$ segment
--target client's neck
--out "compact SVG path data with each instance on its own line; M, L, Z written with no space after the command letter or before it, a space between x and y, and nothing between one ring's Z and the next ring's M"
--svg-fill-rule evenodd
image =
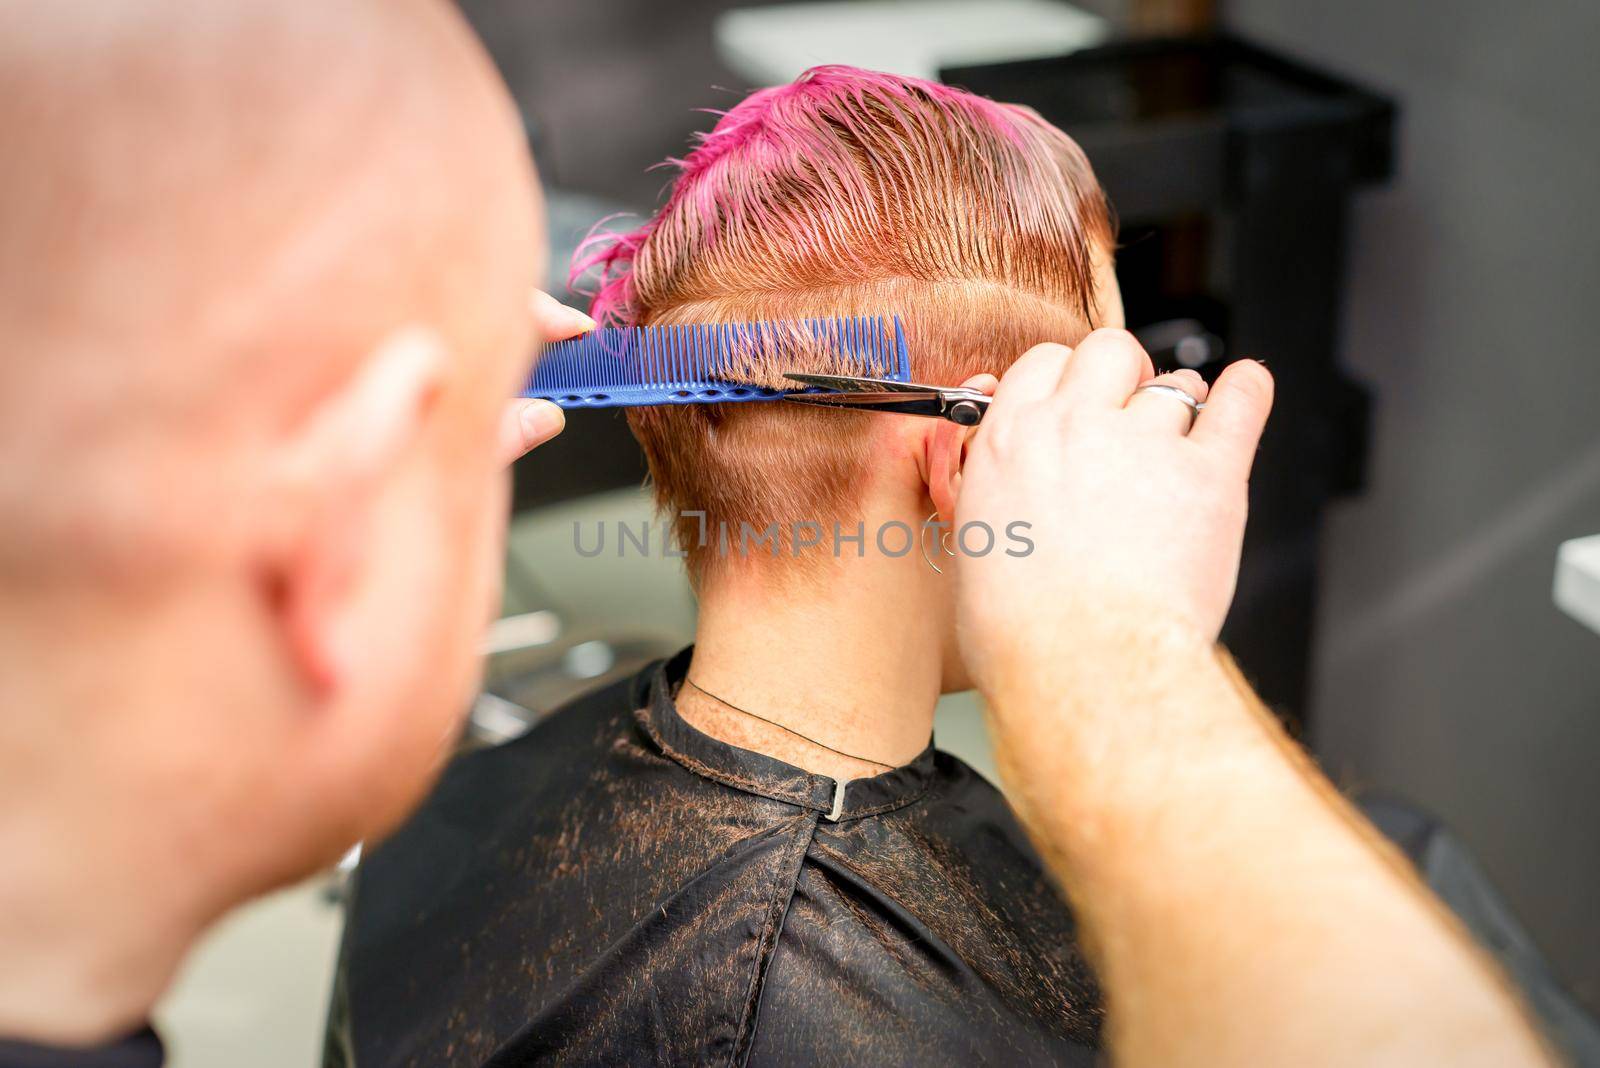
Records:
M943 673L941 592L918 553L895 559L871 552L866 555L816 561L816 572L776 577L765 562L742 561L709 579L702 591L696 650L677 704L683 716L698 728L725 741L839 780L871 776L908 762L928 745Z

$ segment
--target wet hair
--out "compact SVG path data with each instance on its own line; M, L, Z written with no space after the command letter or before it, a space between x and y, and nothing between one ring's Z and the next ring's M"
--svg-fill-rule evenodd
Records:
M1095 264L1108 255L1114 234L1104 196L1079 146L1028 108L996 102L938 83L841 66L808 70L793 83L758 91L725 113L686 157L667 161L678 172L662 210L634 231L595 233L574 256L574 279L588 277L595 287L592 314L606 323L631 325L872 314L899 314L906 326L916 380L953 383L981 371L1000 372L1030 346L1045 340L1073 343L1096 324ZM633 410L628 418L648 457L658 503L666 512L704 511L709 525L791 526L848 516L868 463L869 415L749 403ZM700 524L692 519L679 528L692 571L701 572L715 552L696 543Z

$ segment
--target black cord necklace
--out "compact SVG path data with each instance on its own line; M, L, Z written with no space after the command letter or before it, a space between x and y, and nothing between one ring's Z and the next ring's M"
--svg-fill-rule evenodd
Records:
M742 714L769 724L822 749L837 755L889 770L893 770L893 765L840 750L801 733L781 723L738 706L706 690L686 675L684 682L706 696L724 706Z

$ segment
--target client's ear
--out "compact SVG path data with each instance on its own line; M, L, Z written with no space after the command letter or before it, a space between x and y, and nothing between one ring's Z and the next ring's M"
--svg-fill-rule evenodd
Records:
M431 331L409 326L393 332L376 346L337 388L322 397L313 411L291 430L273 479L270 522L274 527L265 585L289 651L307 684L321 695L337 687L347 668L353 641L350 601L357 586L365 547L371 541L379 492L406 450L420 436L445 366L443 344Z
M937 420L925 439L923 470L929 494L943 521L953 521L956 500L959 490L967 445L977 428L965 427L943 420ZM992 374L978 374L962 382L960 386L993 395L999 380Z

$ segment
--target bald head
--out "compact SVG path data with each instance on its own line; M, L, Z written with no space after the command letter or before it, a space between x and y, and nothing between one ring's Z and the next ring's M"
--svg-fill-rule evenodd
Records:
M476 685L478 637L499 581L506 490L497 419L530 355L528 295L541 259L535 183L517 117L494 70L448 0L0 0L0 709L0 844L11 877L1 881L0 1033L68 1043L101 1042L141 1022L193 936L231 903L310 870L395 823L425 787ZM105 907L104 886L128 889Z
M297 418L387 334L411 323L442 337L458 374L469 376L514 345L538 248L532 177L513 110L486 59L450 4L428 0L358 0L311 5L268 0L101 0L95 3L6 4L0 61L0 345L0 572L41 573L42 558L92 555L107 531L118 545L167 542L203 514L215 521L251 441Z

